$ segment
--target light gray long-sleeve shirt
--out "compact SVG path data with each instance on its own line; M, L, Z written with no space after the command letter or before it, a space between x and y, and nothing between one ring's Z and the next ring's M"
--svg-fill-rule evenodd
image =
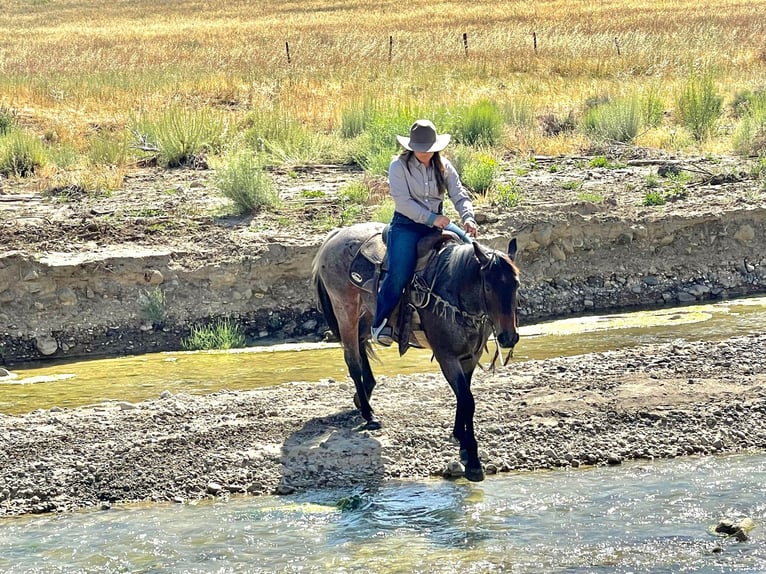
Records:
M396 211L416 222L432 226L437 216L441 214L444 197L438 190L433 167L424 165L412 154L409 159L409 165L405 165L406 155L400 155L393 159L389 168L389 177L390 193L394 200ZM447 193L464 223L469 220L474 220L473 206L467 190L463 187L456 169L446 158L441 157L445 170Z

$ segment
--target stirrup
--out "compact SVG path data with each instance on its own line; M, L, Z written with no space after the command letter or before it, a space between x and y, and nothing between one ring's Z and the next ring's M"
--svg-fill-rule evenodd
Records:
M372 342L388 347L393 343L393 331L391 327L387 325L387 319L384 319L380 326L371 328L371 338Z

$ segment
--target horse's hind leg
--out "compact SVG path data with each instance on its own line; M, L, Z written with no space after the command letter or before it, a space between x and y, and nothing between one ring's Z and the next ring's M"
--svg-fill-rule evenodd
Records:
M370 404L370 396L375 383L372 374L364 345L360 340L357 322L358 320L357 306L350 306L335 310L338 318L341 342L344 350L344 358L356 389L355 403L366 422L366 429L373 430L380 428L380 422L374 414Z

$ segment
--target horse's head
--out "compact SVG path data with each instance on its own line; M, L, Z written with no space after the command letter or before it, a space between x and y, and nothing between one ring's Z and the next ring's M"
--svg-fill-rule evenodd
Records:
M501 347L512 349L519 340L517 311L518 307L519 271L514 262L517 249L517 242L515 238L509 242L507 254L495 250L485 251L477 242L473 243L475 255L479 261L482 280L483 295L487 313L494 329L497 341Z

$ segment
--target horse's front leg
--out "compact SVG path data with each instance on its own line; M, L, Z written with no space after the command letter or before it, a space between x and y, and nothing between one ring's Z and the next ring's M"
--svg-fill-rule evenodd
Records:
M475 437L474 426L475 401L470 388L471 379L473 368L466 370L459 360L454 358L448 358L439 361L444 374L455 394L457 402L453 434L460 444L460 458L465 468L465 477L472 481L480 481L484 479L484 472L478 456L478 445Z

